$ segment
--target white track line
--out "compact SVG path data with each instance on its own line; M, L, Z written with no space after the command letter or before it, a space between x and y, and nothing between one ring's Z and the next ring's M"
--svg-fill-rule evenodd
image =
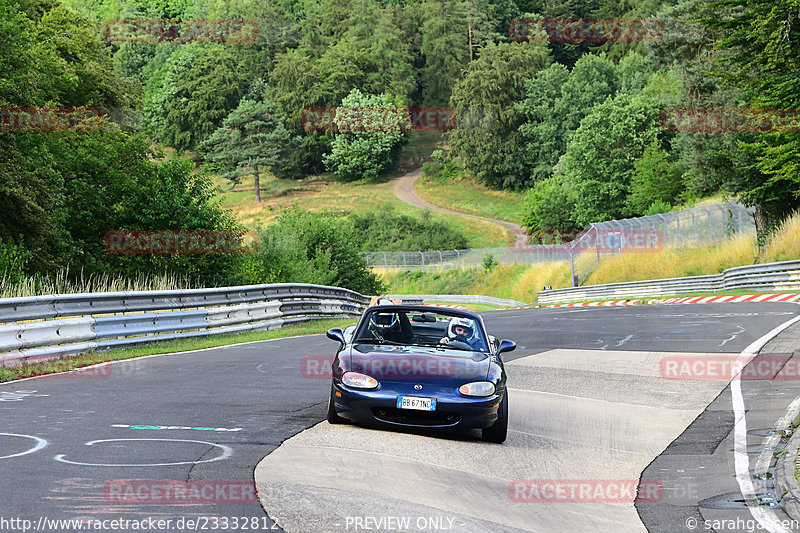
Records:
M772 508L760 506L754 502L756 498L753 484L749 469L750 468L749 457L747 453L747 436L746 413L741 388L740 374L738 372L733 378L730 384L732 396L732 402L735 419L734 436L734 454L736 478L741 492L746 501L751 514L765 530L775 533L783 533L788 531L783 526ZM760 338L744 349L737 359L735 368L742 370L758 353L766 344L780 333L800 321L800 315L777 327Z

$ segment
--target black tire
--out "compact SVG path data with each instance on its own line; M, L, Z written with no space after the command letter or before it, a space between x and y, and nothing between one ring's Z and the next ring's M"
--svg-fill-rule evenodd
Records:
M327 419L330 424L342 424L347 423L347 419L344 418L338 415L335 409L334 402L334 389L332 384L329 400L329 404L328 408Z
M494 424L488 428L482 429L482 439L487 442L495 443L499 444L505 441L507 436L508 420L508 391L506 390L500 404L498 411L498 418Z

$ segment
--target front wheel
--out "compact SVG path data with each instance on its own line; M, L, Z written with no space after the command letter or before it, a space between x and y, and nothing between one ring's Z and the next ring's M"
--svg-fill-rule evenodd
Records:
M329 402L327 417L327 421L331 424L343 424L348 421L344 418L339 416L335 409L334 400L335 389L332 384Z
M498 411L498 418L493 425L488 428L482 429L482 439L487 442L496 443L501 443L505 441L507 436L508 418L508 390L506 390L500 404Z

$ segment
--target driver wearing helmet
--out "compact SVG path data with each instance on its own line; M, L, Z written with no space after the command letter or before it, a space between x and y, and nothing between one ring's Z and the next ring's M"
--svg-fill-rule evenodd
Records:
M448 331L448 337L443 337L440 341L441 344L446 344L450 342L457 341L465 343L475 350L484 350L484 344L475 332L475 327L472 319L460 317L455 317L450 320Z
M382 312L377 310L370 315L369 322L369 329L373 337L377 339L400 343L405 342L410 342L412 335L410 323L405 313L389 312ZM392 301L385 299L379 299L376 305L393 305Z

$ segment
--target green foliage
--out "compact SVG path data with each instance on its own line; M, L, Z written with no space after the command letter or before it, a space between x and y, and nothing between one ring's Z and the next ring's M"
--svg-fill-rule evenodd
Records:
M360 249L364 251L418 251L464 249L469 245L466 238L458 229L440 221L431 219L429 211L425 211L422 218L416 218L403 214L391 212L377 212L372 211L364 213L355 213L350 216L355 232L359 237Z
M485 271L488 272L495 266L499 264L497 260L494 255L491 253L483 257L482 262Z
M462 77L462 70L466 69L469 62L469 41L468 34L464 29L468 23L469 14L465 2L450 0L429 0L422 4L424 21L421 30L421 42L420 51L425 61L421 74L422 98L424 105L437 106L447 105L454 85Z
M434 150L431 155L433 162L427 162L423 164L422 173L424 176L432 178L438 181L445 182L451 181L459 177L460 172L452 158L444 156L442 150Z
M281 119L273 116L274 108L272 103L248 98L241 100L237 108L226 117L221 126L200 147L210 169L217 172L234 185L238 184L244 175L255 174L256 200L260 201L260 173L267 171L279 177L284 176L284 169L291 153L299 144L299 138L291 136L285 128Z
M720 73L727 82L742 89L749 96L749 106L764 109L797 109L800 105L800 28L797 23L798 1L770 0L732 0L723 2L713 2L705 13L704 26L721 34L715 45L726 52L722 60L726 69ZM745 201L757 207L757 215L763 214L765 219L756 218L756 223L762 242L769 226L784 218L800 205L800 134L796 130L797 121L795 117L795 128L780 127L775 130L739 140L739 153L746 154L743 167L751 171L741 173L729 182L729 188L742 196ZM729 153L735 163L737 153Z
M562 241L561 235L568 236L574 234L574 229L578 227L574 219L575 205L576 201L572 186L562 175L555 175L536 183L526 194L522 209L522 224L527 228L533 243L543 243L548 244Z
M235 53L230 46L219 44L187 44L175 51L161 68L155 73L148 86L144 109L148 125L162 142L179 150L194 149L220 126L223 120L236 106L247 87L256 76L249 68L250 58Z
M342 180L374 179L396 161L400 146L407 139L403 130L406 126L407 118L400 113L392 113L392 109L396 108L390 99L383 95L376 96L361 93L358 89L353 89L347 97L343 99L334 116L334 122L339 130L335 137L331 147L331 153L324 158L325 166ZM364 110L359 113L363 118L353 119L353 108Z
M631 214L637 215L647 212L654 204L668 206L667 211L671 208L670 205L683 191L682 171L678 165L670 161L667 153L659 146L658 142L654 142L646 147L641 157L634 164L634 173L631 178L630 193L627 198L627 203Z
M259 229L259 244L256 252L248 257L250 277L246 282L261 283L265 280L273 282L314 283L344 287L365 294L380 294L384 288L382 282L369 268L360 253L359 242L351 226L346 219L328 214L319 214L297 209L284 211L278 223Z
M0 238L0 284L4 285L12 285L17 283L23 279L26 265L32 256L31 252L25 249L22 245L11 242L4 242Z
M660 200L656 200L650 204L643 214L647 216L651 216L657 214L670 212L672 208L670 204L666 202Z
M659 109L655 103L647 99L632 98L624 93L613 99L609 99L592 109L591 113L581 121L581 125L575 132L564 156L564 177L574 189L575 198L574 221L582 227L594 222L622 218L629 214L626 202L630 189L630 183L635 171L634 163L657 138L659 130Z
M456 114L456 127L450 133L451 154L462 161L466 170L489 186L519 189L524 187L527 181L521 150L522 139L518 130L523 118L513 104L523 98L524 83L551 62L546 49L543 45L525 43L488 44L481 52L480 57L472 62L464 78L454 87L451 98L451 104Z

